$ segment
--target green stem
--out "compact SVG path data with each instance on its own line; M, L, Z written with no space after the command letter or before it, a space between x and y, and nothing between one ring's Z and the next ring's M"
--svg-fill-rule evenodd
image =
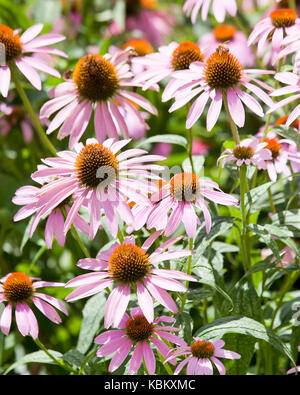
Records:
M227 92L228 91L224 90L222 91L222 95L226 112L229 122L232 133L235 141L238 146L240 143L240 139L237 127L232 118L230 113L228 103L227 96Z
M82 251L86 258L90 258L91 257L88 251L84 245L76 229L72 223L71 228L72 232Z
M186 284L186 289L187 289L182 300L182 302L180 312L183 312L184 310L185 305L187 298L189 283L189 281L187 281ZM191 254L188 258L188 263L186 272L189 276L191 274L192 262L192 256ZM189 241L189 250L192 251L193 249L193 238L190 238Z
M296 4L295 0L288 0L288 2L289 8L295 11L296 11Z
M193 174L194 172L195 174L195 169L193 161L192 152L193 135L192 128L191 128L187 130L188 134L188 143L189 141L187 148L187 153L189 157L191 164ZM188 112L189 112L190 106L189 104L186 105L187 111Z
M32 340L34 340L34 341L41 350L45 352L46 355L50 358L58 365L71 373L73 373L77 374L77 371L73 370L72 368L65 365L63 361L56 358L41 342L38 338Z
M242 219L242 224L241 241L243 260L244 270L247 271L251 268L250 254L249 247L250 247L249 242L248 225L248 221L249 217L247 215L245 205L245 196L248 191L247 178L246 174L247 168L244 163L240 168L240 200Z
M196 174L195 173L195 169L193 161L192 150L193 136L192 129L193 128L189 129L189 140L188 153L191 164L192 169L192 173Z
M268 132L271 118L272 114L270 113L267 118L267 119L264 131L263 136L261 140L263 141L265 139ZM279 72L280 72L283 62L283 58L281 58L278 63L276 71L275 75L276 74ZM275 80L274 89L276 90L278 88L279 82L278 80Z
M120 228L121 227L118 227L118 231L117 236L121 244L123 243L124 239L123 233L122 232Z
M168 375L172 375L174 374L168 363L164 363L165 359L164 358L157 349L157 353L161 362L166 370L168 374Z
M21 83L20 82L17 74L17 70L15 64L12 62L9 63L9 69L10 67L12 81L14 82L16 89L19 95L33 122L36 129L42 140L44 144L53 155L55 156L57 155L55 147L52 144L48 138L38 119L24 90Z

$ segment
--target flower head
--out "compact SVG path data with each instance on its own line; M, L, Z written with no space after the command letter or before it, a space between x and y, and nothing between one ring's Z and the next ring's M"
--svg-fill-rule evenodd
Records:
M285 84L285 87L274 90L271 94L271 96L277 97L277 96L293 94L285 98L275 104L274 103L269 107L271 107L267 112L267 114L271 113L288 104L299 99L300 97L300 78L297 74L289 72L280 72L275 75L275 79ZM286 126L290 126L295 120L300 117L300 104L298 104L289 115L286 122Z
M90 219L90 238L93 239L101 223L102 210L105 214L108 227L115 238L118 231L118 213L129 226L133 220L132 214L128 205L126 199L131 198L138 202L144 201L147 205L148 199L144 194L136 192L142 190L151 191L154 187L148 181L152 167L163 169L161 166L142 163L162 160L165 158L157 155L144 155L148 151L137 149L133 149L117 154L131 140L114 141L114 139L107 139L101 144L95 139L88 139L86 146L79 142L75 147L75 151L62 151L57 153L58 157L42 160L47 165L33 173L33 179L48 177L52 177L51 181L41 189L35 197L41 210L39 210L35 218L36 221L56 208L59 204L72 196L72 206L66 218L63 230L66 235L81 207L87 207ZM35 205L26 208L28 210L36 207Z
M204 63L195 62L191 64L189 70L179 71L173 74L173 77L176 82L178 88L171 94L176 100L169 110L171 112L180 108L188 103L195 97L199 95L195 100L191 106L187 118L186 126L189 130L201 116L209 99L212 101L208 110L206 123L208 131L212 129L217 121L221 110L223 99L226 96L230 113L233 120L239 127L243 127L245 120L245 113L243 103L252 111L261 118L264 114L263 109L254 97L245 92L242 87L246 88L253 93L270 106L273 102L268 95L259 87L253 84L252 81L268 90L273 90L269 86L253 77L250 77L249 73L258 74L272 74L272 71L251 69L245 70L239 61L229 50L227 46L221 45L217 49Z
M50 45L55 44L65 39L64 36L50 33L37 37L43 28L43 24L37 24L27 29L21 36L6 25L0 25L0 42L5 48L6 61L14 63L20 71L36 89L41 90L41 80L36 70L41 71L56 77L60 78L60 73L50 66L46 61L46 54L51 60L51 55L67 57L62 51L47 47ZM10 67L6 64L0 66L0 91L3 96L7 97L11 79L11 74ZM35 54L41 56L28 56L29 53Z
M41 107L40 118L49 119L51 115L59 111L50 123L47 131L48 135L59 128L58 139L70 136L69 147L73 148L80 139L87 127L94 109L94 120L95 132L97 139L101 144L107 136L118 139L119 133L126 138L129 136L128 125L122 114L125 111L145 123L135 105L139 106L152 114L157 114L156 108L147 100L137 93L128 91L125 87L137 86L130 81L133 75L127 62L132 48L128 48L124 51L118 51L114 56L108 55L103 56L96 54L86 55L78 61L73 74L73 78L57 86L54 90L54 97Z
M154 311L153 300L156 300L166 308L174 313L178 311L176 304L171 297L165 290L185 292L187 288L176 280L191 281L196 281L195 278L180 271L174 270L157 269L153 267L156 263L191 255L192 251L182 250L177 250L165 251L181 238L173 238L164 243L152 253L148 254L148 250L157 237L162 232L157 232L146 240L141 247L135 244L134 236L126 237L121 244L117 242L112 245L108 250L100 252L96 259L82 259L78 262L78 266L84 269L94 270L94 273L83 274L69 281L65 286L68 287L78 287L67 296L66 301L73 301L87 297L102 291L107 287L111 285L115 285L108 298L105 310L105 320L104 324L105 328L112 326L118 326L125 312L129 302L131 293L136 293L139 305L144 315L150 324L154 318Z
M44 287L48 287L65 286L61 283L49 282L41 281L40 279L32 278L23 273L17 272L7 274L5 277L0 279L0 302L8 302L2 313L0 321L0 330L6 335L8 335L10 331L12 319L12 311L14 306L15 312L16 322L19 330L23 336L30 335L35 339L38 337L39 328L36 318L32 310L29 306L32 303L37 308L49 319L55 323L61 323L61 318L54 308L54 307L68 315L68 313L62 302L53 297L43 293L36 292L37 289Z
M179 345L184 346L185 342L177 336L171 333L179 331L181 329L171 326L161 325L161 323L174 323L176 319L168 316L161 316L149 322L144 315L140 308L132 308L130 316L125 313L117 329L107 331L102 333L94 339L94 343L103 345L98 350L96 356L101 357L115 353L110 363L108 371L113 372L120 366L133 348L129 369L129 374L135 374L138 370L144 358L147 370L150 375L155 374L156 366L156 360L151 346L154 346L161 355L166 358L170 350L170 348L163 340Z
M263 143L259 142L259 140L255 138L245 139L238 145L233 149L227 149L222 153L217 162L222 161L222 167L224 167L226 162L235 162L238 167L244 164L249 165L251 164L256 165L259 170L266 169L266 161L272 159L272 154L270 150L266 148L268 144L266 141Z
M133 59L133 63L143 65L146 69L136 75L134 81L139 84L142 83L143 89L144 91L153 85L173 75L174 71L189 69L190 64L197 61L200 62L204 62L204 55L198 45L190 41L184 41L179 44L175 42L172 42L168 45L159 47L157 52L139 58ZM171 79L163 95L162 100L164 101L168 100L167 94L169 88L172 92L177 87L174 87L174 81ZM181 83L178 87L183 84Z
M249 37L248 42L249 46L253 44L257 43L257 53L260 57L263 53L269 40L271 40L272 49L278 54L278 53L282 46L285 35L293 35L300 32L300 20L294 10L286 8L276 9L271 12L268 17L264 18L258 23L256 25Z
M215 17L218 22L223 22L225 18L227 11L230 16L235 16L237 11L237 5L235 0L220 0L222 1L214 0L186 0L183 7L183 12L189 16L191 15L191 20L193 24L195 24L198 14L202 6L201 15L202 21L206 21L208 14L208 10L212 1L212 10Z
M238 359L242 356L235 352L223 349L225 342L222 340L217 340L212 342L198 338L194 338L195 341L189 346L180 346L171 351L165 362L171 362L175 358L184 355L188 355L184 360L179 363L173 375L178 375L185 365L187 365L186 375L213 375L213 364L215 365L220 375L225 375L226 371L224 365L218 358L234 359Z
M201 178L195 174L185 172L174 175L168 183L167 181L158 193L151 195L151 200L154 205L148 216L147 223L147 229L155 228L159 230L164 229L164 233L167 237L174 233L182 221L189 238L193 238L196 233L197 226L200 222L195 210L203 212L207 233L209 233L211 228L211 218L210 213L207 207L208 202L204 199L208 199L218 204L238 206L238 202L234 197L221 191L217 183L205 178Z

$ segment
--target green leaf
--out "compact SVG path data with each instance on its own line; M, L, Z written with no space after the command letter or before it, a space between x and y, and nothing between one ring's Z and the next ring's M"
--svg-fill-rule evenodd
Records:
M284 137L293 141L298 145L300 145L300 135L297 129L296 129L292 127L287 127L283 125L281 125L279 126L271 128L278 134L283 137Z
M228 231L232 228L234 222L234 218L222 217L215 217L212 221L212 225L211 230L207 235L204 223L201 227L200 227L196 235L195 239L195 243L197 254L202 255L213 241L219 236L225 236Z
M271 218L272 224L280 227L282 230L285 229L290 231L293 232L294 237L300 237L300 210L298 209L294 209L292 210L288 210L284 211L274 214Z
M146 146L147 144L158 143L166 143L179 145L185 148L187 147L188 143L185 137L179 135L171 134L167 134L163 135L156 135L148 138L139 143L136 147Z
M76 367L80 367L84 361L86 356L76 349L71 349L66 353L62 357L65 363L66 361L67 363Z
M210 323L199 329L195 335L193 335L203 339L212 341L220 339L227 333L238 333L250 336L256 339L264 340L290 359L295 367L295 362L290 350L287 346L281 339L281 338L272 331L266 328L264 325L257 321L248 317L240 316L228 316L230 317L220 318Z
M26 355L13 364L6 370L4 374L8 374L11 371L16 367L23 364L34 363L51 364L55 364L55 363L45 352L40 350L41 351L34 352ZM62 355L61 353L53 350L47 350L57 359L61 359Z
M276 243L272 237L272 234L267 230L265 226L263 226L256 224L249 224L248 226L250 230L251 230L256 234L257 234L262 241L271 249L275 257L278 264L281 260L279 249Z
M245 195L245 206L246 212L251 209L249 208L254 205L258 200L264 196L267 191L275 182L268 182L253 189Z
M78 339L77 348L81 353L86 353L93 341L95 336L99 330L100 326L100 323L104 316L104 311L106 303L107 298L104 293L99 293L90 298L85 305L82 313L83 315L82 323L81 328Z

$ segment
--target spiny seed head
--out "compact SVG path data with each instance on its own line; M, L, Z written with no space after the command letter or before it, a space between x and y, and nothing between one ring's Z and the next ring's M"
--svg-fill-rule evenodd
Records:
M154 326L150 323L147 320L144 316L145 315L136 315L128 320L126 324L126 329L128 337L134 342L144 341L148 340L151 335L152 335Z
M294 25L297 18L297 14L295 11L288 8L281 8L283 9L278 9L271 12L270 16L272 24L277 28L281 28L293 26Z
M177 173L170 181L170 193L173 198L178 201L195 201L196 198L200 190L200 181L198 176L193 173Z
M138 57L139 56L144 56L149 54L153 52L154 50L150 42L144 39L131 39L129 40L123 44L122 49L124 50L128 48L128 47L132 47L135 51Z
M7 26L5 25L0 25L0 43L4 44L5 50L6 61L10 61L10 60L19 58L21 56L22 52L22 43L21 43L19 35L15 34L13 30Z
M235 56L233 56L228 50L224 51L216 50L208 59L205 64L204 71L206 81L209 87L217 89L228 89L234 87L239 83L242 76L242 66Z
M213 356L214 354L214 347L212 343L208 341L203 340L199 340L191 344L191 351L193 356L198 358L200 359L205 358L209 358Z
M277 126L287 123L286 122L289 116L287 115L280 117L275 123L276 127ZM298 129L299 125L299 119L296 119L296 120L292 122L290 126L295 128Z
M275 159L277 158L280 152L281 146L281 145L278 141L278 140L274 138L270 139L269 138L265 138L264 142L268 143L266 144L268 145L263 148L268 149L270 150L272 154L272 158Z
M148 273L150 269L151 264L145 251L141 248L135 245L124 243L115 248L109 260L108 265L108 271L114 280L120 282L128 284L129 283L135 283L143 279Z
M236 32L236 28L232 25L226 24L221 24L213 29L213 33L215 37L216 40L220 42L224 42L229 41L233 39Z
M3 289L4 295L9 302L21 302L26 300L33 295L34 290L31 279L27 275L19 272L15 272L10 274L6 280L3 285Z
M204 61L204 56L201 52L200 48L195 43L188 41L184 41L173 51L171 63L172 63L172 68L175 70L181 70L188 69L191 63L195 62L196 61Z
M119 163L117 159L109 149L104 146L100 144L88 144L83 148L77 156L75 164L75 169L77 176L80 181L82 185L91 188L95 188L102 182L106 179L106 183L114 181L118 175Z
M75 68L73 78L80 96L93 102L104 102L112 98L113 98L119 87L119 81L116 68L111 62L100 55L95 54L93 55L87 55L79 60Z
M240 159L249 159L253 156L254 152L252 148L250 147L240 146L238 146L234 148L233 153L235 157L235 158Z

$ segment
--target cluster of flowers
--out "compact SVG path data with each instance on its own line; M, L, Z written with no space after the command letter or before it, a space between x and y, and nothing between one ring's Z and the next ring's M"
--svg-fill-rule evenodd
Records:
M213 361L220 374L225 374L225 367L216 357L239 359L239 354L223 349L223 340L212 342L198 338L189 346L180 338L168 332L177 332L178 328L159 324L175 322L175 318L168 316L155 317L154 306L155 301L174 314L178 312L178 307L168 291L186 292L188 288L179 281L198 281L189 273L156 267L157 263L193 255L193 251L173 247L183 236L170 238L150 252L151 248L161 235L169 238L183 223L188 239L194 239L202 214L208 234L211 228L211 216L208 206L209 201L226 206L239 206L236 198L222 191L217 183L191 172L178 173L168 179L161 176L165 168L155 163L166 158L140 149L122 149L131 142L133 125L137 128L147 130L147 114L157 115L157 109L145 98L136 92L137 88L158 91L160 83L169 79L162 96L163 101L175 100L168 111L172 112L188 104L186 128L191 129L209 104L206 120L207 131L211 131L217 122L223 105L237 127L243 127L245 122L245 107L261 118L265 115L259 100L268 107L269 114L300 97L299 79L297 66L292 72L279 72L273 77L288 86L276 89L257 79L257 75L274 74L274 71L243 68L256 62L249 47L256 42L261 50L269 39L279 59L299 50L299 43L293 39L300 36L299 19L290 10L276 9L257 25L248 39L231 25L219 25L207 39L203 37L197 44L189 41L160 46L156 52L146 39L132 39L120 49L113 47L106 55L88 54L80 59L70 77L50 91L50 100L43 105L39 117L47 126L47 135L58 129L58 140L69 136L69 150L57 152L57 157L44 158L31 178L40 186L24 186L17 190L13 200L14 204L23 206L13 218L18 221L33 215L30 230L30 238L42 219L46 219L45 238L48 249L52 247L53 236L62 247L69 229L73 226L93 240L104 222L114 239L120 234L120 222L129 234L95 257L78 260L77 266L90 272L74 278L66 284L45 282L21 273L10 273L1 279L0 302L7 302L0 321L0 328L6 336L11 329L12 309L15 305L16 323L22 335L38 336L38 324L28 302L32 303L53 322L60 323L61 319L54 307L67 315L67 310L61 302L50 296L35 291L40 287L61 286L76 288L65 299L70 302L107 290L109 294L105 309L104 328L119 328L106 331L96 337L95 343L102 345L96 354L100 357L115 353L108 368L111 373L120 366L134 346L129 372L135 374L144 358L148 373L155 374L155 358L150 344L154 345L167 363L176 364L176 357L188 355L177 367L174 374L178 374L187 363L187 374L213 374ZM49 64L53 55L67 57L64 53L49 46L64 40L63 36L51 33L37 37L44 26L38 23L22 33L0 24L0 42L4 44L8 64L0 67L0 89L4 98L8 96L11 76L16 66L36 89L41 89L41 80L36 70L58 77L59 73ZM239 166L252 164L259 170L266 170L271 180L276 180L278 174L290 175L291 171L299 171L300 157L294 141L279 139L273 130L240 141L234 149L226 149L218 160L224 165L229 161ZM153 43L160 44L160 36L156 34L157 17L166 24L165 34L170 20L152 10L155 2L141 1L136 10L136 2L127 1L129 11L128 30L139 29L147 36L145 18L153 21L151 31ZM195 21L201 6L203 21L207 16L211 0L187 0L182 9ZM226 12L233 16L238 12L235 0L223 2L212 0L212 9L218 22L224 22ZM150 235L142 245L137 245L133 233L145 226ZM87 139L85 145L80 141L92 117L96 138ZM281 123L294 126L300 115L300 104ZM138 306L126 314L131 296L137 300ZM283 95L296 93L275 104L270 97ZM163 340L179 346L173 351ZM6 111L5 121L17 110ZM79 214L80 210L86 213L86 218ZM117 26L110 26L111 33ZM138 11L139 18L133 18ZM285 50L278 51L285 44Z

